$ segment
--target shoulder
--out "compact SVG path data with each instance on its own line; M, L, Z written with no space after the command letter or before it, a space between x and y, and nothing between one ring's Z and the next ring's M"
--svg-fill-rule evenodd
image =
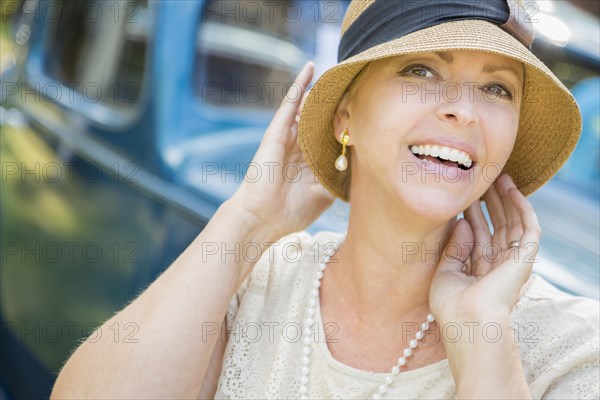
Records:
M273 311L285 308L285 303L292 301L295 295L304 296L298 293L307 288L312 276L311 273L326 254L336 249L344 235L339 233L327 231L322 231L312 234L304 230L289 234L273 242L265 243L267 247L260 257L231 300L228 312L228 320L232 322L235 316L240 310L251 311L255 313L269 309Z
M534 281L513 311L511 330L520 347L521 357L533 397L546 399L563 398L598 398L600 368L599 341L599 325L600 303L593 299L573 295L563 292L538 275L534 275Z
M566 327L570 329L577 329L584 330L590 334L597 334L600 329L600 303L596 300L586 297L573 295L562 291L547 281L542 276L535 274L532 283L515 308L516 314L522 318L526 318L538 322L545 327L560 322Z
M312 234L304 230L289 234L272 243L268 243L268 247L264 252L250 274L249 279L254 285L278 284L293 278L306 267L320 262L329 251L334 251L343 237L343 234L327 231L320 231L316 234Z

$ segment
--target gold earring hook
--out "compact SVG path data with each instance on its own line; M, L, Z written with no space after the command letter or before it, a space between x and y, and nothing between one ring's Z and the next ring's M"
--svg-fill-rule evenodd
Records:
M343 146L342 150L342 154L346 155L346 146L349 140L349 136L347 133L347 129L344 129L340 135L340 141L341 141Z

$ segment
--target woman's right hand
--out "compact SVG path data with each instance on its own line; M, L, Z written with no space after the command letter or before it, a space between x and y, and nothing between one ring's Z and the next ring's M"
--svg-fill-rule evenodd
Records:
M318 182L303 156L297 140L297 128L296 115L300 115L306 96L305 92L314 74L314 65L310 61L304 67L287 93L266 131L244 179L240 187L231 199L238 207L257 222L272 227L274 238L279 238L291 233L305 229L324 211L331 205L335 198Z

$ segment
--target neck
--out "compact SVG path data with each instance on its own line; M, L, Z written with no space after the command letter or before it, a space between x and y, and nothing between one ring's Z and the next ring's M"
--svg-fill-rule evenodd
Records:
M448 221L429 221L403 210L390 211L389 204L377 204L375 208L370 200L368 205L359 198L353 198L346 238L329 262L327 272L331 274L332 284L335 295L351 313L353 318L360 323L401 323L407 321L421 322L429 312L429 291L433 276L442 257L442 252L456 221L455 217Z

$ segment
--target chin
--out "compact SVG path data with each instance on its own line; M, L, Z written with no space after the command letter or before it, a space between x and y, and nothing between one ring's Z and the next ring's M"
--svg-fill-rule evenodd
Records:
M455 217L469 206L478 196L474 193L469 194L465 189L464 185L458 185L450 183L423 183L419 181L414 183L410 182L402 183L401 187L397 188L397 195L400 201L417 216L434 221L445 222Z

